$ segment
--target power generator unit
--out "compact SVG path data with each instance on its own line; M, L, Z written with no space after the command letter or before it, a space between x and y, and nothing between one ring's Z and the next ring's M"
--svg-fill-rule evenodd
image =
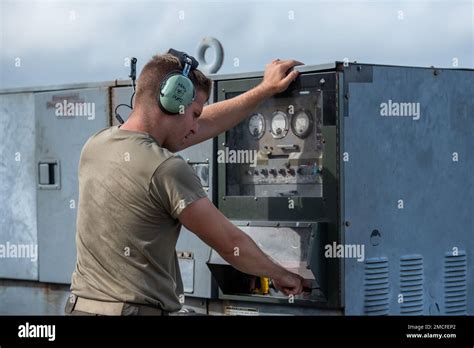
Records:
M306 279L307 291L299 296L287 296L273 288L271 279L247 275L237 270L184 226L176 248L184 284L185 306L204 314L251 315L293 314L298 315L474 315L474 281L472 276L474 241L474 162L472 152L474 148L474 70L406 67L337 62L299 68L301 74L286 91L264 101L240 124L219 136L180 152L199 177L209 197L222 213L254 240L262 250L279 263ZM1 230L0 243L38 245L38 260L2 259L0 287L6 300L0 306L1 314L15 314L15 303L28 302L29 314L61 314L75 262L75 229L78 194L77 167L81 149L88 137L102 128L116 124L113 113L117 105L129 102L132 90L129 80L103 83L0 91L2 130L1 189L4 209L0 211ZM212 76L213 90L209 103L214 103L235 97L257 86L263 80L263 72ZM58 283L53 300L40 290ZM78 102L85 106L73 112L76 117L68 117L67 110ZM44 301L58 303L53 309L45 309ZM58 102L64 111L58 113ZM128 114L121 109L122 118Z

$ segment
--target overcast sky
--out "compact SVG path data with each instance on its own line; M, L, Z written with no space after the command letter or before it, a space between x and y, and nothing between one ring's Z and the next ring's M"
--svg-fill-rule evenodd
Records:
M224 63L219 73L229 73L262 70L267 62L274 58L294 58L309 64L332 62L346 58L352 61L401 65L451 67L457 63L459 67L474 68L474 0L410 1L189 1L130 1L126 0L90 1L0 0L1 52L0 88L51 85L69 83L105 81L128 77L129 68L124 66L125 57L138 57L138 71L153 54L165 51L171 47L194 54L198 44L203 37L211 36L221 40L225 53ZM234 66L234 58L239 58L239 67Z

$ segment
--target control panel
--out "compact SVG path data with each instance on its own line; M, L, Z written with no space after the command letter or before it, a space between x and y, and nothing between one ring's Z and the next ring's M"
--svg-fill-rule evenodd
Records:
M299 91L298 96L284 96L267 100L253 113L237 126L228 132L227 140L221 153L226 166L226 195L233 196L278 197L293 196L322 197L323 175L322 177L324 140L321 129L322 123L322 92L314 87ZM235 94L229 93L228 98Z
M312 74L303 74L283 92L265 100L237 125L219 136L217 150L218 208L268 255L284 267L304 277L307 292L295 297L295 301L304 306L326 305L336 295L328 292L328 263L324 256L324 245L335 238L336 200L337 195L336 174L336 74L327 72ZM273 288L270 279L245 274L235 269L213 251L208 264L219 287L219 297L228 300L257 300L262 302L286 304L288 300L285 295ZM234 98L260 83L262 78L244 78L219 81L216 87L218 101ZM331 265L331 271L336 273L335 265Z

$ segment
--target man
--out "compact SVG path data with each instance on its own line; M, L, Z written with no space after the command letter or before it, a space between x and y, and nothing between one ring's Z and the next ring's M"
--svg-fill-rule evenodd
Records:
M193 170L176 152L216 136L238 124L255 109L260 102L276 93L284 91L299 74L291 69L300 62L275 60L266 66L263 82L252 90L234 98L204 107L210 95L211 83L198 69L191 70L188 75L195 89L195 99L179 114L171 115L164 110L157 98L162 91L162 82L171 72L184 70L184 61L170 54L156 56L145 65L138 79L134 110L123 126L104 129L91 137L83 148L79 165L79 202L77 222L77 265L72 277L71 295L65 308L68 314L117 315L163 315L180 310L183 288L175 248L181 226L185 226L216 251L236 269L252 275L270 277L277 288L287 295L302 293L303 279L277 264L261 251L251 238L232 224L209 200ZM239 247L239 256L234 256L235 247Z

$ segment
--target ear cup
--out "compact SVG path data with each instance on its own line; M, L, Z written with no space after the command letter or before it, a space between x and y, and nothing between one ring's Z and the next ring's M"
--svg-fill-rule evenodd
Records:
M174 73L167 76L163 81L160 88L160 94L158 98L158 103L163 112L170 114L178 114L180 111L180 106L187 107L193 102L195 95L194 85L190 79L180 73Z

